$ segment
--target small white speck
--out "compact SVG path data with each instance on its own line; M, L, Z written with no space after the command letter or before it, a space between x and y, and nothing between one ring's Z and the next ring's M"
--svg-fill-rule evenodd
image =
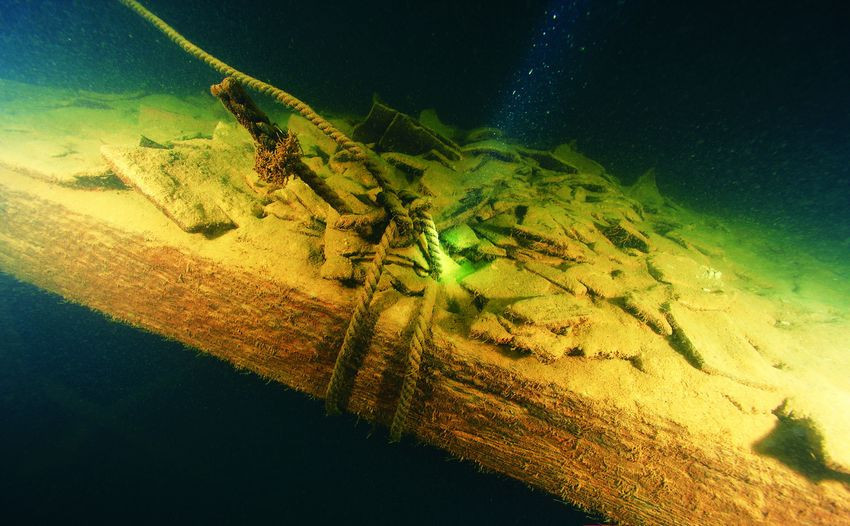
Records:
M528 75L531 75L533 72L533 68L532 68L528 71Z

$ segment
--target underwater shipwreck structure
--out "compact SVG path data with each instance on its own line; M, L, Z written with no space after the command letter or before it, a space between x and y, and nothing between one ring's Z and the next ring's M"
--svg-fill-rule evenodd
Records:
M741 233L680 207L659 193L651 172L627 188L568 143L546 152L510 143L497 129L460 130L442 123L432 110L414 118L376 100L365 119L328 121L293 96L232 69L199 49L135 1L125 4L226 77L194 110L141 94L46 93L61 102L30 124L20 114L0 113L0 269L123 321L175 339L325 401L330 412L349 411L388 426L394 439L407 434L625 524L844 524L850 516L850 424L839 408L850 406L846 351L850 317L811 299L818 290L812 281L792 286L816 291L794 303L783 298L784 284L749 270L764 262L744 253ZM244 90L254 88L293 109L274 124ZM22 87L4 81L4 93L24 92ZM118 114L133 116L124 128L115 125Z

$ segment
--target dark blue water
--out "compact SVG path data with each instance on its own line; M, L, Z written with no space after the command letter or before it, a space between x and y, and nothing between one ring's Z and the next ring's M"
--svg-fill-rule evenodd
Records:
M349 417L325 417L322 403L251 374L237 372L227 364L157 336L110 321L102 315L0 274L0 508L4 524L186 523L411 524L583 524L595 521L548 495L501 476L479 473L472 463L451 461L445 453L407 441L397 445L388 445L386 432Z

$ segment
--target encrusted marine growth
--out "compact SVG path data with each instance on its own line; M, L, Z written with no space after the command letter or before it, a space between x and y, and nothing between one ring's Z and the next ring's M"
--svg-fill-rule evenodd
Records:
M255 170L262 180L271 184L282 186L293 176L297 176L340 214L351 214L350 206L308 166L302 160L303 153L295 135L282 130L271 122L268 118L251 100L234 77L228 77L219 84L211 86L211 93L219 98L227 109L234 115L237 120L251 135L255 142L256 151L255 158Z
M261 179L267 183L279 186L285 185L289 178L296 174L296 166L302 154L298 139L293 135L288 135L277 143L273 150L258 147L256 151L255 164L255 170Z

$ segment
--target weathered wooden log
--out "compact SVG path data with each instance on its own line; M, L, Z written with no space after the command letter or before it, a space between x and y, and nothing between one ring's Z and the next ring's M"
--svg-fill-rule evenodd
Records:
M513 358L492 352L492 346L461 337L455 329L457 321L448 311L437 310L433 325L434 347L423 356L422 370L407 420L407 430L420 439L626 524L841 524L850 516L850 496L841 482L810 483L775 460L696 435L656 414L627 410L558 383L523 376L513 365ZM281 241L281 256L273 268L243 255L246 242L221 239L213 258L203 241L166 222L156 233L137 228L132 221L119 222L93 201L107 199L130 217L153 218L159 213L135 192L80 197L80 193L5 171L0 174L0 270L126 322L178 340L314 396L323 396L349 315L354 292L304 269L305 254L285 241L295 231L281 221L274 238ZM363 356L347 408L370 420L390 425L402 380L407 328L415 302L388 289L381 292L383 305L394 305L380 312L368 352Z

